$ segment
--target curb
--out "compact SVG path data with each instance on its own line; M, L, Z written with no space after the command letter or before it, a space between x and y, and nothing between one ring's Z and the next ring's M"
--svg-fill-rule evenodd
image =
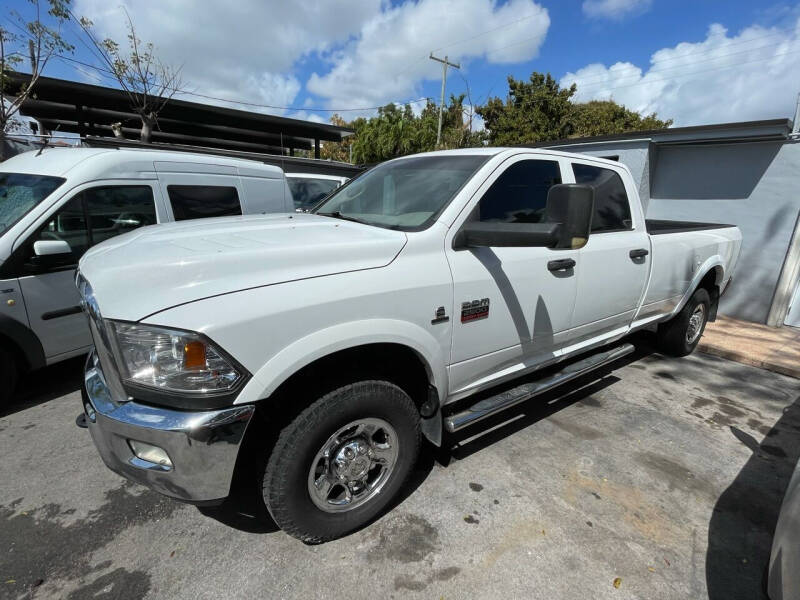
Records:
M760 360L739 352L727 349L700 343L697 348L698 351L707 354L767 370L798 379L800 379L800 366L791 366L779 364L766 360Z

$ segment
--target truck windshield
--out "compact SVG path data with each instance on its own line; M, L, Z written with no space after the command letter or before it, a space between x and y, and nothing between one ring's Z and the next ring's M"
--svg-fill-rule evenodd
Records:
M65 179L54 177L28 174L8 173L0 173L0 238L16 222L63 183Z
M379 165L347 183L310 212L361 222L381 227L409 231L424 229L429 226L468 180L487 159L487 155L444 155L440 156L425 156L396 160Z

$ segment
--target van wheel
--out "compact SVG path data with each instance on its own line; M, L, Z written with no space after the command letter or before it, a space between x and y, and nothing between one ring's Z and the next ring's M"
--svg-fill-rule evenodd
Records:
M404 486L416 462L420 446L420 423L418 410L410 398L402 389L387 381L367 380L343 386L319 398L282 429L268 459L262 481L262 492L267 509L277 524L287 533L307 543L320 543L337 538L361 528L382 512Z
M657 335L660 350L665 354L678 357L689 355L694 351L704 331L707 322L711 301L707 290L701 288L697 290L683 308L675 317L659 326Z
M0 409L9 403L14 394L19 375L18 369L13 355L5 349L0 346Z

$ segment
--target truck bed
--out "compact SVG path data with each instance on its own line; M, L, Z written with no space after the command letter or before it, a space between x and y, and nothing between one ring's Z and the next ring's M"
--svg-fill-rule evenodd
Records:
M700 222L672 220L645 219L647 232L651 235L658 235L694 231L735 227L735 225L729 224L706 223Z

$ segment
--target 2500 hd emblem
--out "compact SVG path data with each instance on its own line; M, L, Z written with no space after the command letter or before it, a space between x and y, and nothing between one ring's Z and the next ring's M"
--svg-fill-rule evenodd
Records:
M461 316L461 323L468 322L488 317L490 302L489 298L482 298L484 299L470 301L462 303Z

